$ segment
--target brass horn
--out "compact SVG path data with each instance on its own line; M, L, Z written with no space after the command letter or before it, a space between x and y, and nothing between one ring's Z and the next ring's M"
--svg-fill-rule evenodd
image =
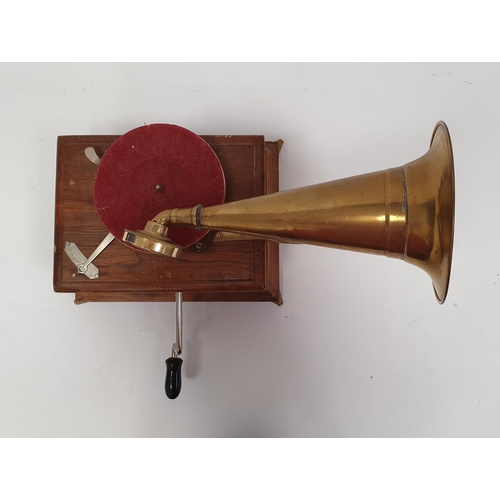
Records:
M179 225L237 233L285 243L302 243L383 255L401 259L422 269L431 277L436 297L439 303L444 303L447 294L451 270L454 224L454 167L452 147L448 128L444 122L439 122L434 129L429 150L425 155L400 167L238 201L209 207L180 208L161 212L140 231L126 230L122 239L140 248L177 257L182 249L167 238L168 226Z

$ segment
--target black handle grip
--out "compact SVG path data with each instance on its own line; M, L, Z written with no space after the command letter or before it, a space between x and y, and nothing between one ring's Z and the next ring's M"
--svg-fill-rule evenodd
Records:
M181 368L183 361L181 358L175 357L171 357L166 360L166 368L165 391L166 394L169 399L173 399L177 398L180 393L181 389Z

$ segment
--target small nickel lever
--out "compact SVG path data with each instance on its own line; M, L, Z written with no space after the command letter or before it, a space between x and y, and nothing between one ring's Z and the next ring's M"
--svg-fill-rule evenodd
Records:
M87 147L84 151L85 156L93 163L98 166L101 160L101 159L97 154L94 148L92 147Z
M177 398L180 393L181 387L181 368L183 361L182 359L178 357L182 352L182 292L175 292L176 310L176 341L172 347L172 356L166 360L166 368L165 391L168 398L173 399Z
M85 274L87 271L89 266L107 246L114 240L114 236L109 232L105 237L90 256L86 260L86 261L82 263L77 266L77 270L78 274Z

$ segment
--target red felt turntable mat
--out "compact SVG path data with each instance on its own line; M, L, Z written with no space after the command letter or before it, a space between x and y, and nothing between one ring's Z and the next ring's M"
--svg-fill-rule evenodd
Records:
M174 125L166 124L153 124L139 127L128 132L115 141L104 154L98 168L94 185L94 202L100 218L109 231L120 241L125 229L134 230L143 229L147 221L163 210L167 209L191 207L200 204L207 206L223 203L225 196L225 179L223 169L217 156L207 143L200 137L187 129ZM190 246L207 234L208 230L198 230L190 228L172 227L169 231L169 237L176 243L184 247Z

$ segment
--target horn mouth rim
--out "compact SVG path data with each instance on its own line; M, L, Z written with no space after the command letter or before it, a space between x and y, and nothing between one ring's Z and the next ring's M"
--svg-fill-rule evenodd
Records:
M444 121L439 121L436 125L432 134L430 147L432 148L438 138L444 140L448 161L443 163L441 177L443 181L442 187L446 190L445 198L449 199L449 215L442 220L444 230L439 231L439 244L442 261L441 270L437 277L433 277L433 284L434 292L437 300L441 305L445 302L448 292L451 275L454 236L455 214L455 185L454 162L453 152L451 138L448 128Z

